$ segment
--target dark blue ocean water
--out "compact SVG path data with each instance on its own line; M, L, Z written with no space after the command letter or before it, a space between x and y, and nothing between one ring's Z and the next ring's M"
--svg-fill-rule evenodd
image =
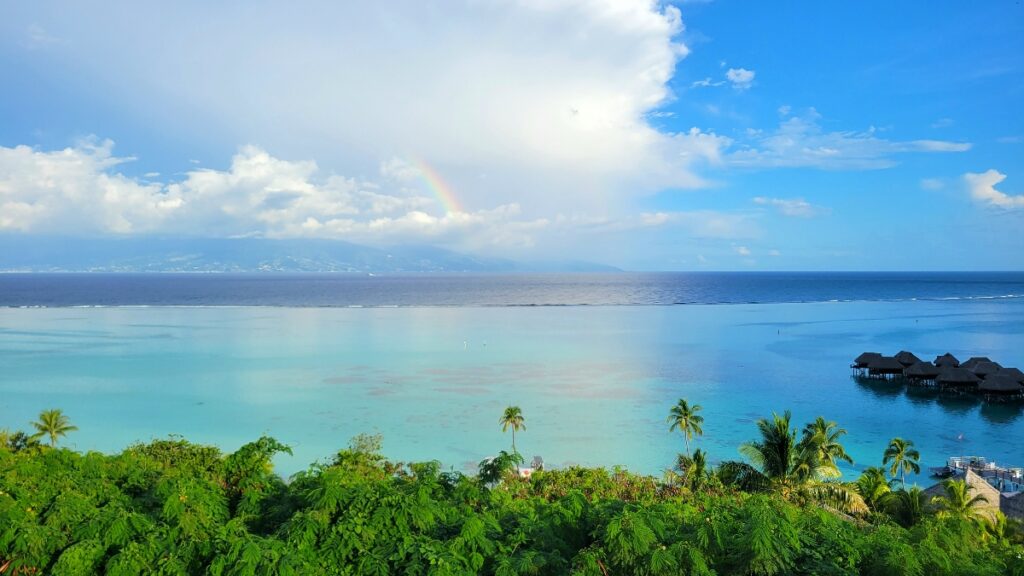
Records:
M470 306L652 305L782 303L1024 298L1024 272L992 273L652 273L440 275L398 275L376 276L331 274L0 274L0 307L125 306L279 306L291 307Z

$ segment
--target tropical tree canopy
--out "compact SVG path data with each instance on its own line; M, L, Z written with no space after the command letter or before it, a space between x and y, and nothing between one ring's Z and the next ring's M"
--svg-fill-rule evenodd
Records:
M569 467L536 472L529 481L511 473L519 455L505 452L481 465L479 477L445 469L438 462L398 463L380 454L380 437L360 436L332 460L315 464L285 481L274 472L273 460L289 453L289 447L265 436L230 453L175 437L131 446L118 454L80 453L61 448L13 446L0 446L0 575L293 575L436 575L535 576L819 574L999 575L1024 573L1024 549L1018 524L1002 517L985 524L967 519L977 502L967 489L951 486L936 515L931 505L907 525L883 510L854 517L836 511L837 481L815 479L820 445L797 440L786 415L762 422L758 441L765 465L729 461L713 468L701 450L680 460L686 483L667 483L620 469ZM766 474L802 482L786 494Z

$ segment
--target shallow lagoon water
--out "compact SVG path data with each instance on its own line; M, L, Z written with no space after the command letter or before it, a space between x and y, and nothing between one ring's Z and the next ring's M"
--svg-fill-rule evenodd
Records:
M151 307L0 309L0 427L24 427L42 408L61 407L80 428L65 443L80 450L118 451L129 443L178 434L230 450L265 433L293 446L295 456L278 458L278 471L288 475L332 454L359 432L381 432L387 456L403 461L435 459L456 470L473 470L478 461L510 445L496 422L505 404L519 404L526 415L527 430L516 437L525 456L542 455L548 464L623 465L635 471L657 474L670 465L683 444L681 435L669 433L664 418L679 396L704 406L705 434L693 444L708 451L713 460L738 459L737 445L756 435L755 420L789 408L799 426L820 414L837 421L849 432L845 443L858 468L879 463L887 441L894 435L912 439L921 452L923 466L940 465L949 455L978 454L1006 464L1024 465L1024 406L996 405L888 384L862 385L850 378L849 362L859 352L911 350L926 360L949 350L962 359L984 354L1008 366L1024 367L1024 300L984 300L656 306L326 308L231 307L221 308Z

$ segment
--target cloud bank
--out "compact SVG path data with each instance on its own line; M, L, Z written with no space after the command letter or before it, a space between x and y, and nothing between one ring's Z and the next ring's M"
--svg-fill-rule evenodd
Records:
M38 38L40 29L64 41L43 47L52 65L67 70L83 84L106 86L113 104L160 129L164 110L176 119L174 126L162 126L189 139L207 139L214 133L222 150L243 143L271 143L279 155L315 159L338 173L365 174L389 158L426 161L443 172L468 208L483 209L500 197L535 213L567 210L586 202L608 213L639 195L665 187L693 188L704 184L694 168L714 160L719 148L706 132L665 133L650 126L647 115L672 98L668 83L688 48L677 39L683 25L678 8L649 0L529 0L463 1L443 9L431 2L401 0L393 2L316 2L300 11L284 4L258 3L244 7L186 1L159 12L143 2L113 2L98 6L67 4L59 11L41 11L27 5L12 7L13 21L32 22L35 28L20 33Z

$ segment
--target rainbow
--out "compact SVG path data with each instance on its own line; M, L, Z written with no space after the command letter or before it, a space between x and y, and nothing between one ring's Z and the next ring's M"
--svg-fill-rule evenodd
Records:
M440 203L447 213L460 213L465 211L450 185L443 179L439 173L424 160L415 160L413 162L428 187Z

